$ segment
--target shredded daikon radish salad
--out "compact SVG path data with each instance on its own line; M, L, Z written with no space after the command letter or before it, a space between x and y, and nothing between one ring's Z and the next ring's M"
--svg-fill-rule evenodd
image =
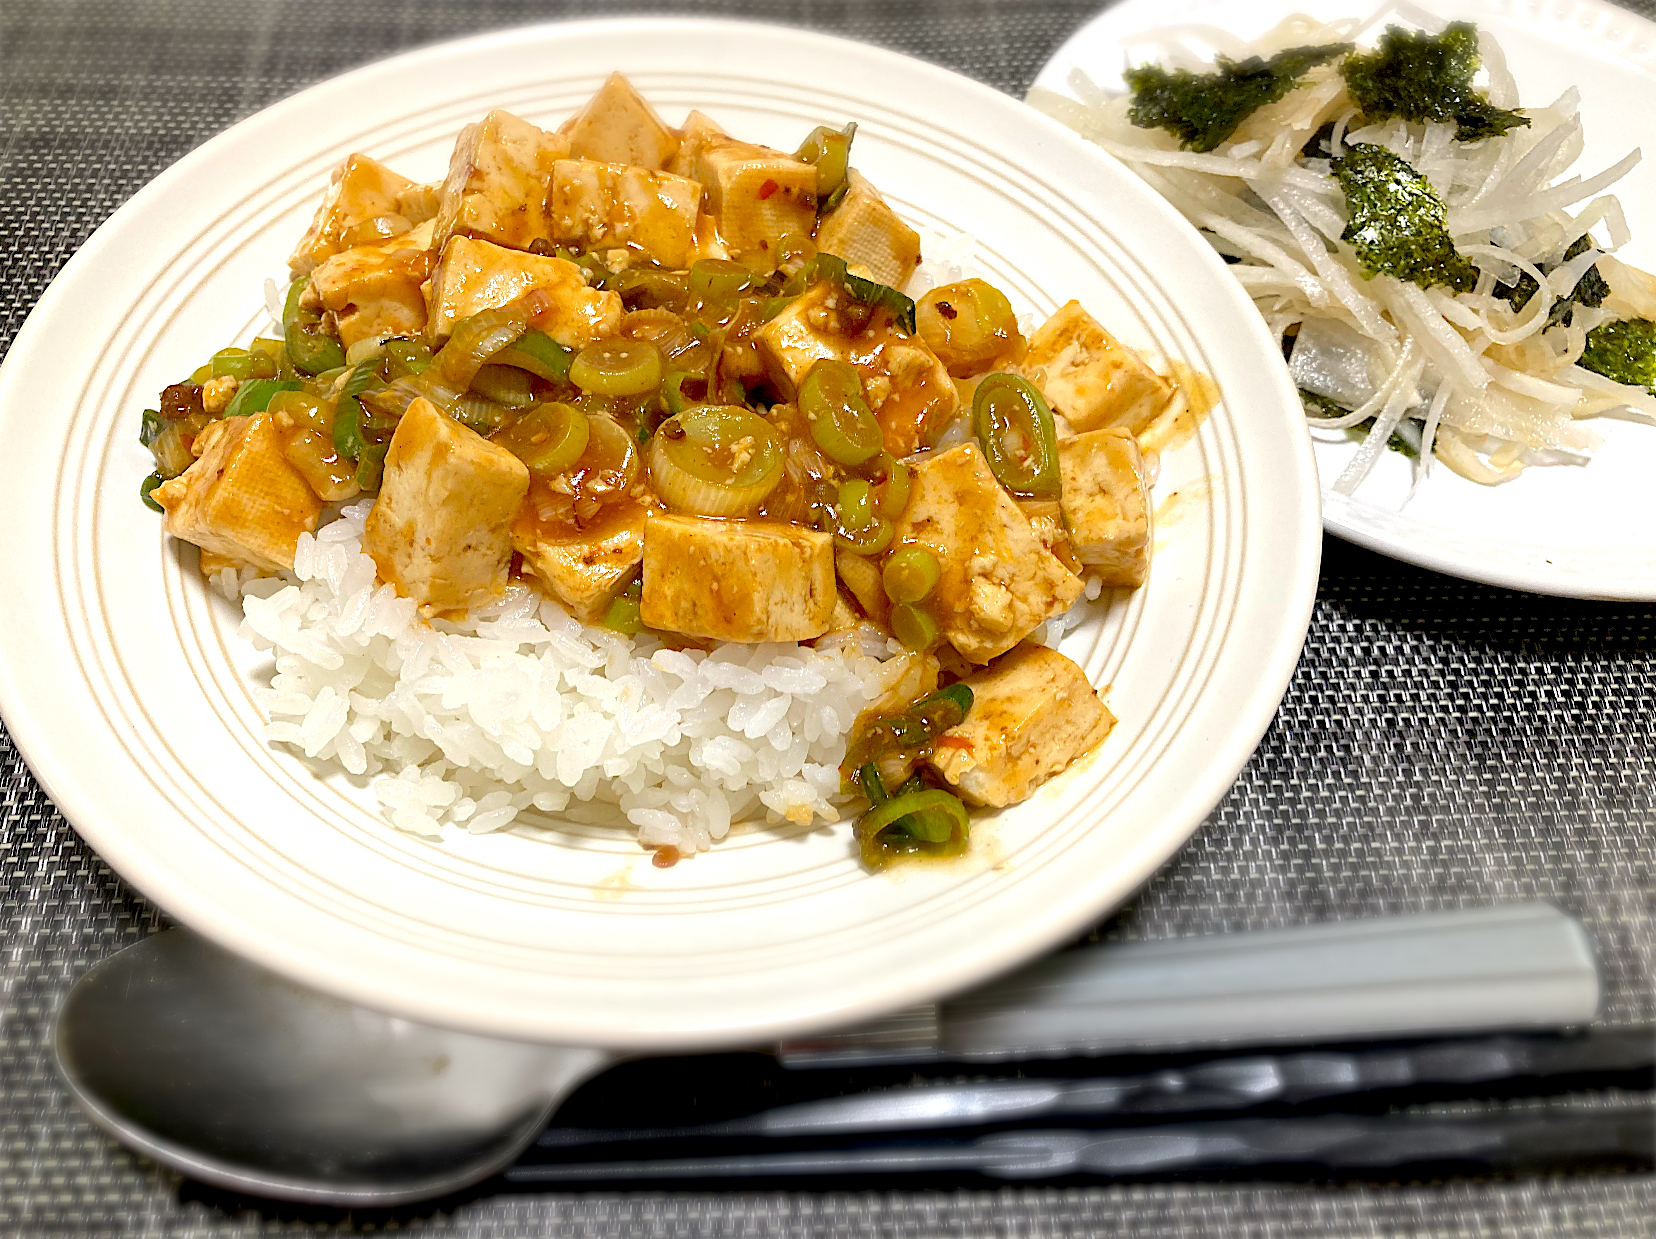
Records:
M1584 147L1575 88L1547 107L1518 110L1518 88L1489 33L1394 5L1384 15L1406 17L1414 28L1381 24L1383 17L1322 23L1293 17L1250 45L1208 28L1184 27L1146 36L1159 61L1126 70L1130 94L1112 95L1077 69L1068 80L1076 100L1037 87L1029 101L1124 161L1182 212L1225 258L1282 344L1312 427L1361 435L1361 445L1332 487L1351 495L1388 444L1414 457L1414 486L1428 474L1434 456L1466 479L1491 485L1511 480L1530 464L1583 463L1602 440L1578 420L1607 413L1656 423L1656 279L1610 256L1630 239L1623 207L1605 190L1638 163L1638 150L1592 176L1566 175ZM1209 62L1192 47L1228 50Z

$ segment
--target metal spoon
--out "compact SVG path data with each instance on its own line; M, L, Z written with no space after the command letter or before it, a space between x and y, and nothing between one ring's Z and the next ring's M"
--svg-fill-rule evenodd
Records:
M370 1011L286 981L181 929L149 938L103 961L77 981L59 1012L54 1047L69 1089L97 1123L121 1142L195 1179L242 1193L341 1206L386 1206L441 1196L486 1178L512 1163L543 1129L557 1103L615 1058L600 1050L527 1045L441 1030Z

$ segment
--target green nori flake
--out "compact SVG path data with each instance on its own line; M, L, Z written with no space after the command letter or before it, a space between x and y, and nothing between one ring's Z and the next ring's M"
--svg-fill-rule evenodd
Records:
M1330 165L1345 195L1349 222L1340 239L1351 243L1367 276L1385 274L1426 287L1443 284L1458 292L1472 291L1478 279L1477 267L1457 251L1446 228L1446 206L1428 180L1400 157L1375 144L1356 144Z
M1327 158L1332 153L1329 146L1335 127L1335 122L1327 120L1307 141L1301 149L1300 154L1301 158Z
M1129 69L1123 76L1133 93L1128 119L1140 128L1163 128L1179 138L1182 148L1205 153L1218 147L1252 112L1285 96L1310 69L1351 51L1350 43L1290 48L1266 60L1256 56L1237 62L1221 56L1215 58L1216 71L1199 75L1183 68L1170 73L1154 64Z
M1519 111L1496 108L1471 82L1480 65L1476 25L1464 21L1452 23L1438 36L1390 25L1374 53L1349 55L1340 67L1350 96L1362 111L1364 124L1395 117L1414 122L1455 122L1458 141L1471 142L1505 134L1514 127L1530 125L1530 120Z
M1644 388L1656 396L1656 323L1642 317L1605 323L1588 333L1586 347L1579 361L1581 366L1618 382Z
M1556 326L1567 322L1576 304L1592 307L1599 307L1610 290L1595 264L1583 274L1569 295L1555 300L1548 317L1548 327ZM1521 273L1514 283L1497 285L1494 292L1508 300L1516 311L1521 311L1538 289L1535 280L1526 273ZM1567 248L1560 263L1542 269L1548 274L1558 266L1579 256L1594 246L1590 236L1584 234Z

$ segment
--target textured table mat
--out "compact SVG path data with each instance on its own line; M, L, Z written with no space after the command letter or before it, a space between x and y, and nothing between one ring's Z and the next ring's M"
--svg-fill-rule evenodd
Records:
M1306 652L1275 722L1235 787L1187 849L1096 937L1154 938L1544 898L1582 918L1602 951L1608 1024L1656 1021L1656 782L1649 724L1656 671L1652 608L1532 598L1439 577L1330 541ZM213 1236L402 1229L426 1235L933 1236L1134 1234L1164 1236L1546 1235L1649 1236L1656 1211L1656 1176L1594 1175L1315 1187L1176 1183L1094 1188L915 1191L481 1195L420 1209L361 1215L273 1206L207 1191L120 1150L84 1121L58 1087L45 1041L56 1002L83 968L166 923L78 840L0 735L0 1233L33 1236ZM100 221L160 170L229 123L308 84L383 54L465 33L557 15L616 11L598 4L159 0L97 2L0 0L0 349L4 349L50 279ZM708 3L672 7L808 24L918 54L1020 95L1045 59L1097 4L976 0Z

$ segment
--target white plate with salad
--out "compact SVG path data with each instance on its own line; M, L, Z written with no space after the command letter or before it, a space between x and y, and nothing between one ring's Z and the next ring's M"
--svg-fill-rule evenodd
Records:
M1094 137L1173 198L1229 260L1283 344L1310 418L1328 531L1393 557L1474 581L1566 597L1656 599L1656 401L1651 400L1651 333L1635 321L1656 317L1645 272L1656 264L1656 162L1636 158L1656 99L1656 25L1600 0L1443 0L1425 9L1397 2L1374 9L1337 0L1125 0L1076 32L1039 73L1030 101ZM1258 55L1291 85L1253 113L1232 99L1218 124L1175 132L1154 123L1188 110L1187 76L1214 71L1216 55L1237 63ZM1437 198L1424 209L1437 252L1400 279L1384 264L1404 262L1395 223L1410 211L1360 187L1405 165L1403 185L1427 187ZM1433 101L1434 118L1400 118L1411 71ZM1149 65L1162 72L1135 76L1146 104L1132 124L1124 70ZM1477 41L1448 44L1450 23L1472 23ZM1477 57L1475 76L1446 67L1456 51ZM1296 63L1278 54L1305 46L1330 49ZM1423 71L1422 51L1439 58Z

